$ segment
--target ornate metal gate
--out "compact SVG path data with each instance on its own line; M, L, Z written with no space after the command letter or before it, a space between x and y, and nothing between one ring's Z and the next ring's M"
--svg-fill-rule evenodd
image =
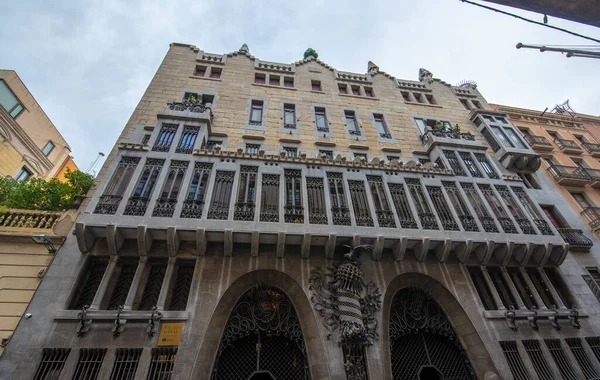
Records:
M433 298L424 291L417 288L406 288L398 292L393 299L390 316L390 337L392 372L394 380L437 379L441 380L476 379L473 369L454 331L445 314Z
M276 288L259 284L247 291L240 299L234 308L227 323L219 348L216 361L213 368L212 380L253 380L264 379L287 380L310 380L310 376L302 332L293 306L289 299L283 292Z

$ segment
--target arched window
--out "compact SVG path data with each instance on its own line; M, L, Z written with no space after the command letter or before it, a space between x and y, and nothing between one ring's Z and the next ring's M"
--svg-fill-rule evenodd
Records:
M246 292L240 299L231 313L223 334L213 369L212 380L265 379L310 380L310 376L303 337L300 325L293 306L288 297L279 289L263 285L257 285Z
M392 302L390 316L390 343L393 380L417 380L428 379L451 380L476 379L473 369L455 333L444 312L439 306L434 299L421 289L411 287L400 290L395 296Z

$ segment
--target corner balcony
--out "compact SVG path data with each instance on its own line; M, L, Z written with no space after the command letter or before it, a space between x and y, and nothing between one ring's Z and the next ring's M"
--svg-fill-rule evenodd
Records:
M474 149L479 149L483 150L488 148L483 144L476 140L474 135L469 132L464 133L458 132L439 130L430 130L421 135L421 140L425 146L427 152L430 152L436 145L448 147L454 147Z
M525 140L534 151L541 152L551 152L554 148L550 141L548 141L544 136L523 135Z
M204 121L211 125L214 117L212 110L212 104L210 103L203 104L198 102L188 101L181 102L175 102L167 103L167 106L164 111L158 113L158 118L171 118L195 121Z
M575 154L582 154L583 150L578 146L576 142L572 140L563 139L555 138L554 142L562 152L566 153Z
M578 186L582 187L592 182L585 168L577 167L573 167L553 164L549 166L548 170L553 176L557 183L564 186Z
M592 231L596 232L600 230L600 207L589 207L584 209L580 214L584 216L588 219L590 227Z
M562 237L564 241L570 245L570 251L577 252L588 252L592 249L593 244L592 240L585 236L581 229L565 228L559 228L558 231Z
M585 149L588 153L594 157L599 158L600 156L600 144L589 143L587 142L582 144Z

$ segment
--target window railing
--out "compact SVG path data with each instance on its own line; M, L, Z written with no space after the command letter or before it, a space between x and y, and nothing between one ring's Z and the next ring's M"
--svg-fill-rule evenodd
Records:
M234 216L234 220L249 221L254 220L255 208L255 202L249 202L245 203L243 202L237 202L235 205Z
M600 154L600 144L588 143L587 141L586 143L582 143L582 146L591 154Z
M393 136L389 133L381 133L379 134L381 138L391 139L392 137Z
M591 228L595 230L600 228L600 207L588 207L583 210L581 214L589 220Z
M352 129L351 129L347 132L351 135L357 136L361 136L361 132L360 130Z
M556 138L555 140L554 138L554 143L562 150L576 150L581 151L581 148L577 145L575 141L566 139Z
M593 241L584 235L582 229L564 228L559 228L558 231L565 242L569 244L571 249L581 251L589 251L593 245Z
M152 215L154 217L172 217L177 203L177 198L158 198L154 209Z
M123 197L119 195L102 195L99 200L94 211L95 214L115 214L121 201Z
M600 181L600 170L588 168L586 168L585 171L589 178L594 181Z
M300 224L304 223L304 209L302 206L294 205L284 205L284 219L286 223L300 223Z
M201 218L203 209L204 201L200 200L184 200L181 215L182 218L193 218L197 219Z
M581 180L589 179L589 176L585 168L575 166L575 167L560 165L551 164L548 169L553 175L555 179L569 178L576 179L583 179Z
M543 146L552 147L552 146L551 142L547 140L544 136L524 135L524 138L527 143L531 146L539 146L539 145Z
M421 139L424 145L428 143L430 138L429 135L437 137L455 139L460 139L470 141L475 141L475 136L469 132L464 133L446 130L432 129L425 132L421 137Z
M140 216L144 216L150 201L150 197L133 196L129 198L124 214L127 215Z
M189 100L186 100L182 102L177 102L167 103L168 109L175 111L186 111L194 113L203 113L208 111L210 120L212 122L214 116L211 107L207 105L198 102L194 102Z

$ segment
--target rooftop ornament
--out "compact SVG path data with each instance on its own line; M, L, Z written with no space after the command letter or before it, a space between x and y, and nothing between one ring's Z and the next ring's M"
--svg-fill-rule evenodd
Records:
M239 52L249 53L249 48L247 44L245 43L240 47Z
M318 58L318 53L312 48L308 48L304 53L304 59L306 59L311 56L315 58L315 59Z
M370 74L373 74L379 71L379 67L373 62L372 61L368 61L368 68L367 72Z
M423 68L420 68L419 71L419 81L429 80L433 78L433 74L428 70Z

